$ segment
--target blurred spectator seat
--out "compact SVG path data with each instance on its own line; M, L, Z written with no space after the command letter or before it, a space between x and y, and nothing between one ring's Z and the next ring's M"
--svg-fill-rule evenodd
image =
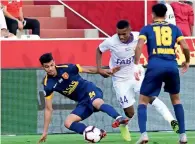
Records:
M40 22L40 37L43 38L98 38L99 36L98 30L94 29L68 29L67 25L68 21L67 17L65 17L65 7L62 5L34 5L33 3L27 2L29 3L24 3L23 8L24 17L26 17L36 19ZM32 32L33 31L29 30L26 32L23 31L23 34L31 34Z
M172 2L171 5L173 9L175 16L176 20L176 24L181 30L184 36L192 36L194 24L194 14L192 6L188 5L190 4L183 3L185 2L181 0L178 2Z
M39 21L35 19L29 18L24 17L23 12L23 8L22 10L23 4L22 0L12 0L10 1L2 1L2 3L4 7L3 11L4 13L7 25L8 28L10 32L16 35L17 29L21 30L26 29L32 29L32 33L38 35L40 35L40 26Z
M11 33L7 30L7 27L5 19L3 12L3 7L0 3L0 31L1 29L0 33L0 37L3 38L16 38L16 36Z

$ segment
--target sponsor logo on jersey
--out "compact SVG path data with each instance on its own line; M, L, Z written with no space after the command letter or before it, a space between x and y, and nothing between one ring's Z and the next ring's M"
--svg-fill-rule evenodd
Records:
M130 65L133 61L134 63L134 55L133 57L126 59L124 59L120 60L122 59L117 59L116 64L123 65Z

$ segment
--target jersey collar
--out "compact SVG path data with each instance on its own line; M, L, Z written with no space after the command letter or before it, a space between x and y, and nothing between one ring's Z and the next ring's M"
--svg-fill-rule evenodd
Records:
M134 36L131 32L130 34L130 37L128 41L126 42L124 42L124 44L128 44L132 42L133 42L134 38Z

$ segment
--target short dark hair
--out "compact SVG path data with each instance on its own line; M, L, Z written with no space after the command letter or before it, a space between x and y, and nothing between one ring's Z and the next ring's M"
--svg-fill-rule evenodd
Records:
M130 26L129 22L126 20L122 20L118 21L118 22L116 26L118 29L122 29L127 28Z
M51 53L46 53L42 55L41 55L39 59L40 63L43 65L45 63L47 63L51 61L52 59L53 61L53 57Z
M154 5L152 8L152 12L155 13L156 16L159 17L165 17L167 10L167 8L165 4L162 4L161 3Z

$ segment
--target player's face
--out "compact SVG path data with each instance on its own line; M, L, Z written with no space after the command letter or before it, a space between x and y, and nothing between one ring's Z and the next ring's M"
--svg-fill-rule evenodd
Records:
M120 41L124 43L128 41L130 37L130 32L131 32L130 28L125 28L123 29L117 29L117 33L120 40Z
M54 60L49 61L51 62L45 63L44 62L43 67L45 71L46 71L48 75L55 76L57 73Z

